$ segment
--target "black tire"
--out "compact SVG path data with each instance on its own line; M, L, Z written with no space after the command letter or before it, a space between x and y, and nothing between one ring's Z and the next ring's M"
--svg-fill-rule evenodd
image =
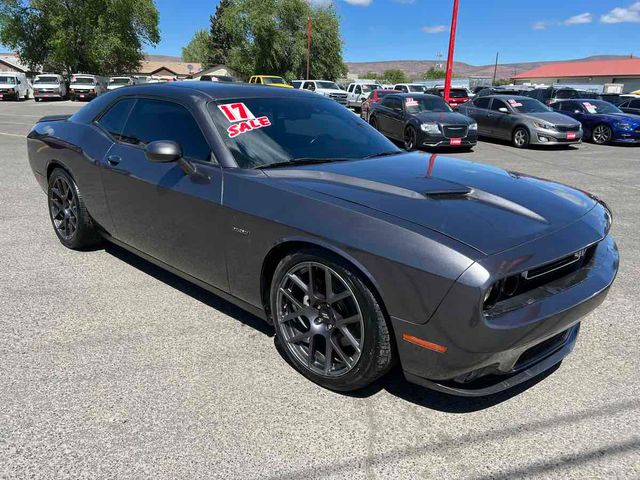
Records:
M512 145L517 148L525 148L529 146L530 142L530 136L529 132L526 128L522 127L517 127L514 131L512 135Z
M613 137L613 133L611 128L605 124L599 124L592 129L591 135L591 139L593 143L600 145L605 145L610 144Z
M50 174L48 192L48 204L50 217L53 228L61 243L69 249L81 249L91 246L100 242L101 238L93 221L86 208L83 197L74 180L63 168L57 168Z
M392 345L392 340L384 314L374 295L353 268L339 258L315 249L309 249L293 253L282 259L275 271L271 285L270 300L277 340L288 359L299 372L312 381L326 388L337 391L350 391L362 389L384 375L392 366L395 358ZM335 274L333 281L343 281L351 294L347 299L358 306L361 320L357 327L356 333L361 344L357 359L350 358L353 362L343 374L331 376L325 368L325 374L319 374L311 369L309 360L305 361L296 353L308 348L312 340L307 340L308 344L294 344L289 327L285 326L285 315L277 302L284 297L278 293L293 271L298 268L302 269L311 264L323 274L323 267ZM312 330L312 323L317 329L321 319L319 314L314 323L309 315L289 322L301 322L309 324L307 336L312 339L321 335L308 335ZM333 331L327 335L335 342L345 341L345 336L338 330L340 326L335 322ZM320 368L326 359L326 354L319 348L313 351L313 363L316 364L317 355L320 355ZM310 299L304 308L313 312L316 307ZM337 365L341 360L335 350L328 350L336 359ZM340 348L342 354L350 345L346 341ZM316 284L319 293L323 286ZM333 341L323 341L324 346ZM314 339L314 345L320 341ZM327 331L332 328L327 324Z
M405 150L410 151L415 150L417 142L417 132L413 126L409 126L405 129L404 136L404 146Z

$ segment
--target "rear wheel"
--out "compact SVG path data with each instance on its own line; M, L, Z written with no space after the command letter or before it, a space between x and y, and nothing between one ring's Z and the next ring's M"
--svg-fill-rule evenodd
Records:
M417 138L417 133L414 127L410 126L405 129L404 136L404 148L408 151L414 150L416 148Z
M338 391L350 391L365 387L383 375L391 367L393 358L390 335L384 315L373 294L351 267L337 259L330 258L320 251L308 250L292 254L284 258L277 267L271 286L271 307L277 337L288 357L298 371L311 380L327 388Z
M605 145L610 143L612 138L612 131L609 126L604 124L600 124L593 129L591 137L593 142L599 145Z
M62 244L71 249L79 249L87 247L99 242L100 238L95 226L85 206L83 197L71 176L63 169L57 168L52 173L49 179L48 196L49 211L52 224L55 232Z
M523 127L519 127L513 132L512 139L512 143L514 147L519 148L524 148L528 146L530 142L530 137L529 133L527 129Z

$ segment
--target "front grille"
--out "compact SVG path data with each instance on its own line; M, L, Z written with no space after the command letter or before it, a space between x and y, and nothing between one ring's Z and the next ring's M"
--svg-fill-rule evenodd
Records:
M328 96L332 99L338 102L339 103L346 103L347 99L347 95L345 94L338 94L332 93Z
M563 346L569 336L571 329L568 329L526 350L519 358L513 368L513 371L517 371L525 369L553 353Z
M466 137L468 127L464 125L460 126L442 126L443 135L447 138L461 138Z
M568 125L570 126L564 125L557 125L556 127L557 131L562 132L575 132L579 131L580 127L577 125Z

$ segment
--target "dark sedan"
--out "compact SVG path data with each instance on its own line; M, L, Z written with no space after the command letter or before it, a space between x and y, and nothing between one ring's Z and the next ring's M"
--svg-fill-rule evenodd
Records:
M389 138L404 142L405 149L410 150L421 147L447 147L472 148L477 142L477 126L476 122L462 114L453 112L450 106L439 96L422 94L388 94L382 101L372 105L368 120L372 126Z
M478 135L511 141L512 145L518 148L524 148L530 145L568 145L580 143L583 135L581 124L572 118L553 111L537 100L521 96L494 95L479 97L460 107L460 112L472 118L478 123Z
M584 128L585 136L595 143L602 145L613 143L640 144L640 116L624 112L617 107L605 101L588 99L562 100L553 104L552 108L581 122Z
M46 193L53 230L64 246L79 250L106 239L238 305L272 324L284 354L303 375L327 388L343 391L361 388L379 378L397 361L409 380L458 395L485 395L506 389L550 368L569 354L576 341L580 319L603 302L618 270L618 252L609 231L612 219L606 205L593 196L561 184L456 159L403 152L358 117L335 102L311 92L208 82L186 82L161 85L134 86L104 94L73 115L42 118L28 135L28 155L33 174Z

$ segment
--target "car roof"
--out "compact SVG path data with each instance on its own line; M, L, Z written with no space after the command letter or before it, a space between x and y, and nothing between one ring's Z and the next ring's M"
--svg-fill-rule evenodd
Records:
M496 98L508 98L520 100L532 100L532 98L530 97L519 95L498 94L491 94L493 95L489 95L482 97L478 97L481 98L491 98L495 97Z

